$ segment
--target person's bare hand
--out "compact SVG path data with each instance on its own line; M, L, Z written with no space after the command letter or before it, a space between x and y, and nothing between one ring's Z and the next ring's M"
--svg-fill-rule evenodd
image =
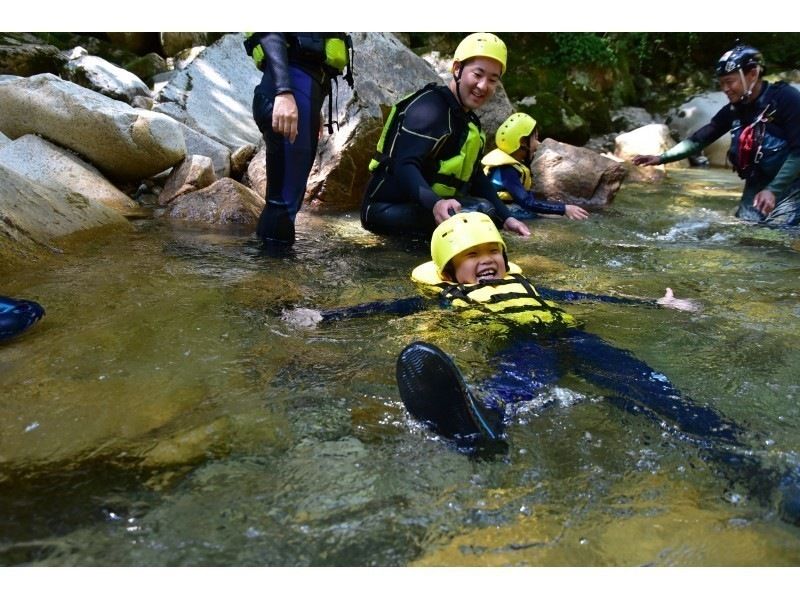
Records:
M632 160L633 164L639 166L652 166L660 164L660 157L653 155L636 155Z
M456 199L450 198L448 199L440 199L434 204L433 213L434 218L437 225L442 223L456 213L461 212L461 204Z
M298 132L298 110L294 96L290 93L284 93L275 97L272 115L272 127L274 131L280 134L288 139L290 143L294 142Z
M673 290L670 288L666 288L666 292L664 296L658 299L656 302L659 306L677 310L694 312L699 311L700 307L696 301L688 299L681 299L674 297Z
M761 191L754 197L753 204L754 208L766 216L772 212L775 207L776 201L775 194L766 189Z
M583 208L579 206L575 205L567 204L565 207L565 215L568 219L575 220L585 220L589 218L589 213Z
M505 220L503 228L508 231L513 232L521 236L530 236L530 232L528 228L525 224L513 217L510 217Z

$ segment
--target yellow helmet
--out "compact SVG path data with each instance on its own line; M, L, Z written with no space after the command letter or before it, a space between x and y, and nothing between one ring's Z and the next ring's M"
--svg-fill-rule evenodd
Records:
M495 242L500 244L505 255L506 252L506 244L491 218L486 214L479 212L460 212L449 218L437 226L432 235L431 244L431 256L436 267L437 273L441 276L445 268L453 257L469 248L485 243Z
M505 153L510 154L519 149L521 138L530 136L536 127L536 120L526 113L519 113L515 113L508 117L498 128L495 135L496 146Z
M507 49L505 43L498 37L491 33L473 33L464 38L457 47L454 55L453 60L463 63L471 58L478 57L488 57L497 60L501 65L501 75L505 73L507 60Z

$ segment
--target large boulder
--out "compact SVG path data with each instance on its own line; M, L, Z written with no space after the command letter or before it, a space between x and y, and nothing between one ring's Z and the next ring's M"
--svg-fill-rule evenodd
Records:
M100 93L108 97L131 104L137 96L150 96L150 89L141 79L132 73L115 65L100 57L92 56L82 47L77 47L65 54L67 61L62 70L61 74L63 78Z
M157 93L153 110L168 115L233 150L247 144L256 145L261 136L252 116L252 106L253 90L260 80L260 73L243 47L243 34L228 34L209 46L183 70L175 72L166 85Z
M56 196L52 190L0 163L0 254L4 258L32 251L50 250L57 238L79 231L104 226L130 227L127 219L116 210L80 193L68 192Z
M669 129L666 125L653 123L649 124L619 135L615 139L614 156L628 163L629 171L629 178L642 181L657 180L664 178L666 168L689 167L689 161L685 159L665 165L638 167L632 164L631 159L637 155L658 155L674 146L675 142L670 135Z
M264 199L256 195L253 191L230 178L224 178L203 189L181 195L169 203L163 214L167 218L177 219L212 225L227 224L240 225L254 229L265 203Z
M139 214L139 205L114 186L94 168L66 150L34 135L25 135L0 148L0 163L16 172L20 175L53 191L53 197L81 197L92 203L103 204L126 215Z
M405 46L392 33L352 33L355 55L354 64L355 90L340 81L334 103L338 108L334 117L340 125L333 135L324 134L320 144L319 155L309 178L306 199L315 198L329 207L340 209L352 209L360 205L361 196L369 178L368 165L375 151L385 118L394 103L428 83L441 81L436 72L423 60Z
M627 175L627 170L622 164L587 149L573 146L550 139L545 139L538 149L531 167L534 180L534 193L538 196L561 202L593 206L603 206L610 203Z
M668 112L666 122L677 139L682 140L701 127L709 123L712 117L722 108L729 103L726 95L722 92L709 92L693 98L679 107ZM725 134L704 149L703 153L708 159L711 166L727 166L727 153L730 147L730 136Z
M113 180L137 180L155 175L182 160L186 154L186 146L180 126L173 120L163 115L135 108L49 74L44 74L0 83L0 131L13 138L32 133L40 135L83 156Z

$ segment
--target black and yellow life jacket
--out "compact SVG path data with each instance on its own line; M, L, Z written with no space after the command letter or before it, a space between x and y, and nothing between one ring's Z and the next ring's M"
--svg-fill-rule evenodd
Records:
M503 187L499 172L496 169L501 166L509 165L519 172L522 185L526 191L530 191L533 185L533 180L530 168L497 147L483 157L481 162L484 168L484 172L489 178L495 188L500 199L505 202L512 202L513 198L509 192Z
M544 299L516 265L510 262L508 274L502 279L472 284L459 284L443 280L438 274L434 263L430 261L415 268L411 274L412 281L421 285L426 293L434 293L457 309L466 317L473 318L490 316L504 319L519 325L532 326L543 329L574 327L578 325L574 317L563 310L555 303Z
M436 160L437 170L432 176L426 176L431 188L439 197L446 198L457 197L465 194L477 162L485 145L485 134L481 131L479 119L471 111L464 114L468 121L466 134L456 153L448 156L440 156L441 144L437 144L435 153L431 158ZM402 99L393 106L387 118L377 145L376 152L368 167L371 173L381 167L391 168L392 150L396 137L402 130L405 114L409 107L425 93L440 93L449 106L449 100L445 94L450 94L446 87L432 83Z

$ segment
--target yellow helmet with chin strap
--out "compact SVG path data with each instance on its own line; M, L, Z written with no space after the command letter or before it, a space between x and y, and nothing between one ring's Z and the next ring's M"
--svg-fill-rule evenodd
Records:
M496 146L505 153L512 154L520 148L520 142L522 138L526 138L532 134L536 127L537 122L530 115L521 112L515 113L508 117L498 128L495 135Z
M501 75L505 74L507 59L507 49L505 44L500 38L493 34L481 32L470 34L461 41L457 47L454 55L453 60L463 63L472 58L479 57L487 57L498 61L501 65Z
M449 218L437 226L432 235L431 244L431 256L440 277L445 268L453 257L470 248L486 243L498 242L506 256L506 245L500 233L491 218L486 214L479 212L460 212Z

